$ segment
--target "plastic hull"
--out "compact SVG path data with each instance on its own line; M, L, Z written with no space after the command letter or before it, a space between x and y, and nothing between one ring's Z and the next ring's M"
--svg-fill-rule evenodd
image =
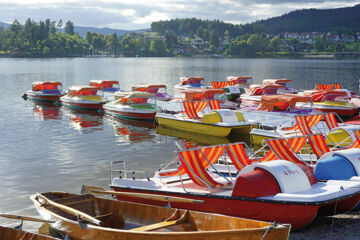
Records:
M231 130L231 127L217 126L218 125L206 124L202 123L193 121L181 120L166 118L160 117L156 117L156 119L159 124L160 125L180 130L197 133L210 135L220 137L226 137L230 134Z
M23 96L31 100L37 101L52 102L59 101L60 97L64 95L65 94L50 94L38 92L29 91Z
M105 113L118 118L134 119L139 120L154 120L155 118L156 112L144 111L137 111L137 109L132 109L134 110L129 111L129 109L125 109L119 108L118 109L108 108L105 106L104 109Z
M280 202L278 203L269 202L258 200L246 200L241 198L223 197L218 197L209 195L179 194L167 192L166 193L158 191L136 190L111 186L115 191L120 190L123 192L128 192L147 193L171 196L175 196L201 200L205 200L205 204L183 203L173 202L170 206L177 208L198 211L222 214L231 216L248 218L265 221L274 221L278 223L290 223L293 229L299 229L304 227L311 223L317 215L320 205L293 204ZM148 200L137 198L124 197L117 196L118 201L119 200L155 205L164 206L164 202L160 201Z

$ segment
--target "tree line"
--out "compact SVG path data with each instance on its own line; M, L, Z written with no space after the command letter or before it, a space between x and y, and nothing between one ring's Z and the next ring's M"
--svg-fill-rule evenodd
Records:
M170 54L165 45L165 41L158 39L147 40L141 37L136 37L131 35L119 36L115 34L105 35L97 33L87 32L84 38L74 31L74 25L71 21L67 21L64 27L61 19L57 22L49 19L37 22L28 18L23 25L16 20L6 29L0 26L0 55L8 56L31 57L68 57L93 55L130 56L134 56L138 55L149 56L168 56Z
M360 40L349 44L331 41L319 37L311 44L305 44L295 39L286 39L280 34L268 34L263 24L255 24L235 25L216 20L204 20L189 18L155 22L151 23L151 32L135 33L119 36L112 34L105 35L88 31L83 38L74 31L74 25L71 21L67 21L64 26L61 20L57 22L49 19L37 22L28 18L23 25L16 20L6 29L0 27L0 56L39 57L63 57L86 56L162 56L191 56L201 54L219 54L236 57L250 57L263 56L278 52L293 53L306 51L325 52L360 51ZM193 42L200 38L200 43Z

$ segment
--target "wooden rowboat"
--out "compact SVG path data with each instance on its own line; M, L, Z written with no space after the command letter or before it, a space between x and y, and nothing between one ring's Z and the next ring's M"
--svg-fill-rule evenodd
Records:
M198 240L205 239L225 239L229 240L242 239L288 239L290 229L290 225L278 225L265 222L214 214L183 210L166 207L155 206L98 198L90 194L80 195L58 192L49 192L41 194L36 194L30 197L42 217L47 220L52 220L56 222L50 225L61 232L66 232L73 240L86 239L90 239L95 240L100 239L125 240L142 239L140 240L155 239L159 240L168 239L194 239Z
M48 236L37 234L15 229L2 226L0 226L0 239L5 240L55 240L58 238L55 238Z
M49 221L33 217L22 216L10 214L6 214L0 213L0 217L18 220L21 220L21 225L15 228L11 228L3 226L0 226L0 239L3 240L55 240L59 238L54 238L49 236L23 231L21 230L23 221L42 222L49 223Z

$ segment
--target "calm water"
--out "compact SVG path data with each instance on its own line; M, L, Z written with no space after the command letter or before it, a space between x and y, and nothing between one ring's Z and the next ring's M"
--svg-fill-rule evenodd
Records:
M47 105L37 105L29 101L25 101L20 97L31 88L32 81L61 81L66 89L70 85L87 84L90 79L108 79L119 80L122 90L130 90L131 84L140 83L167 84L170 92L181 76L204 76L209 86L211 81L220 81L231 75L252 75L256 84L266 78L289 78L294 80L294 86L299 89L312 89L315 83L327 83L340 82L344 87L358 92L358 82L360 78L360 61L310 60L239 59L187 59L165 58L122 58L120 59L0 59L0 135L0 212L8 212L29 215L37 215L28 196L36 192L57 190L79 193L82 183L105 186L109 183L109 162L115 160L126 160L128 167L153 172L163 163L173 159L173 151L178 149L176 144L177 138L157 134L152 122L144 125L137 122L119 121L109 118ZM0 219L0 223L13 225L14 221ZM25 228L33 227L33 224L26 223ZM183 135L182 138L191 138L191 135ZM211 139L215 144L220 139Z

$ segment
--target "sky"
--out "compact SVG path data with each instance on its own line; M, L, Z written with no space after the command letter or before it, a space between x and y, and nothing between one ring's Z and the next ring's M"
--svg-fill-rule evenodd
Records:
M28 18L38 21L48 19L55 21L62 19L63 23L69 20L73 22L75 26L106 27L127 30L145 29L150 28L151 22L179 18L192 18L207 19L211 20L216 19L235 24L249 23L258 20L281 15L297 9L314 8L319 8L323 9L353 6L360 3L360 0L248 0L139 0L0 0L0 22L12 23L16 19L22 24Z

